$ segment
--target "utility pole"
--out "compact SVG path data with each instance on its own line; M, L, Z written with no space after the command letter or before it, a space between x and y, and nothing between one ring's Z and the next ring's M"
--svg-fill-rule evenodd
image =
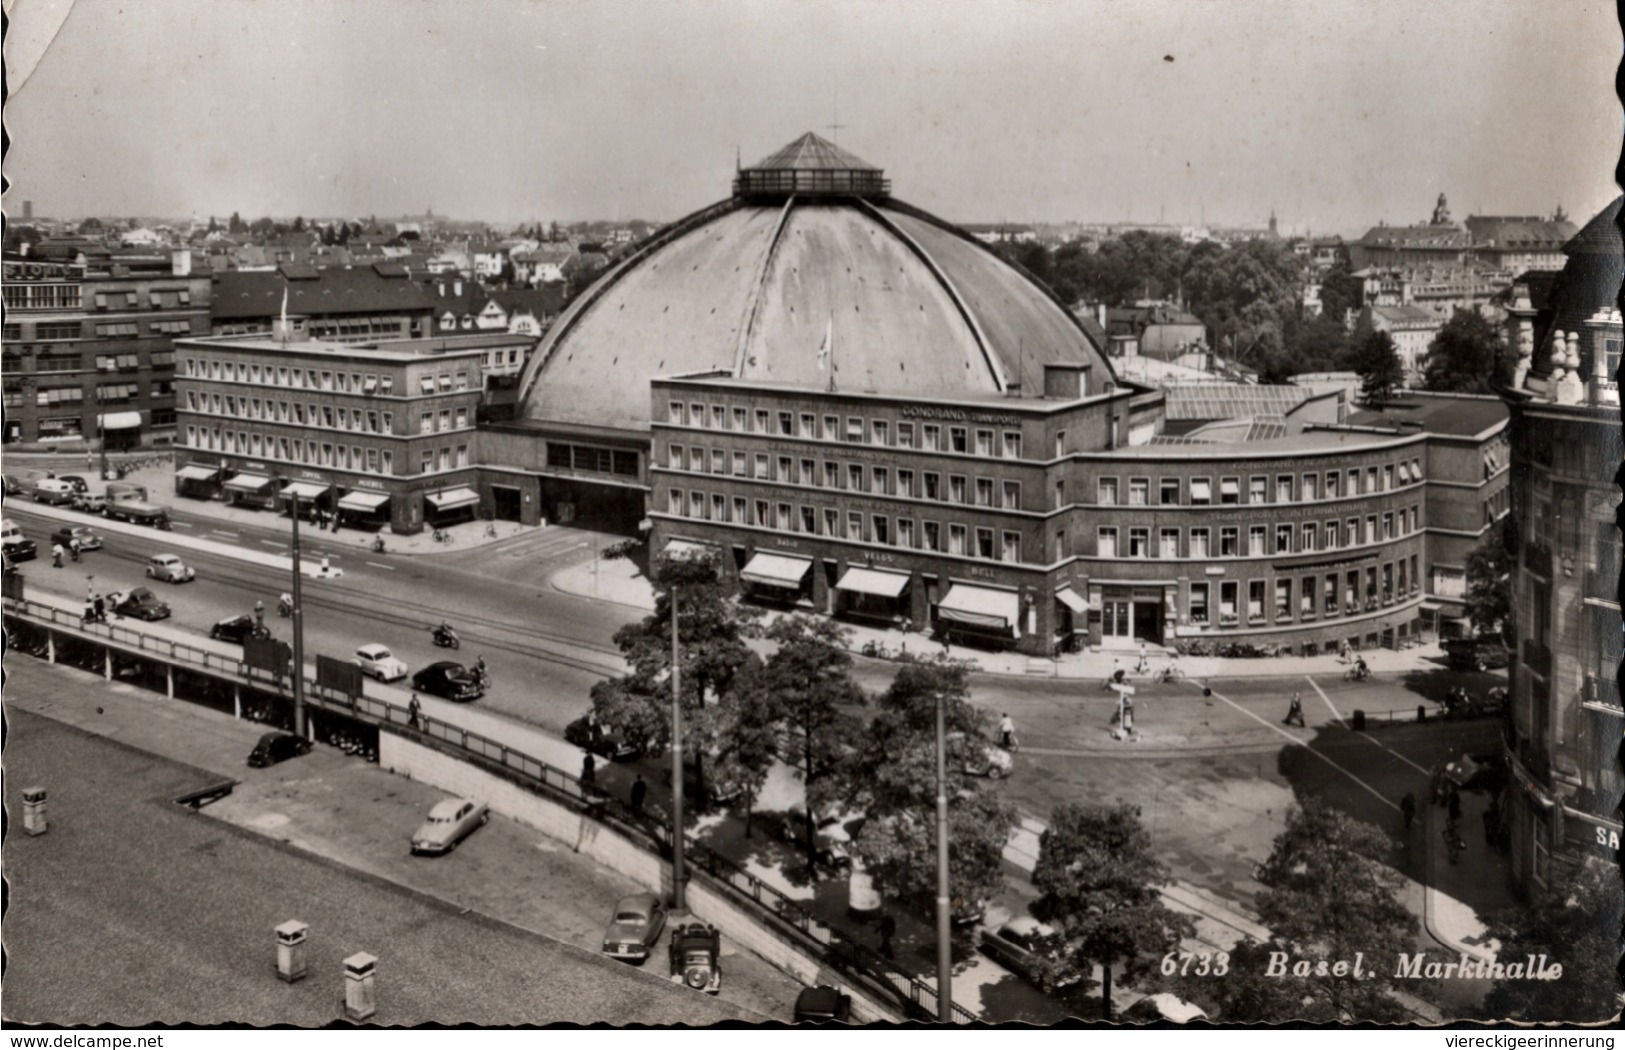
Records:
M682 720L678 631L678 587L674 583L670 591L672 655L671 659L672 715L673 839L673 912L686 912L685 885L683 798Z
M945 695L939 692L936 696L937 822L938 869L937 874L937 990L938 1020L942 1023L952 1023L951 974L951 931L949 871L948 818L945 731Z
M303 738L306 734L306 715L304 703L303 678L302 583L299 525L300 512L299 496L295 494L292 500L292 515L293 519L291 556L292 570L292 648L295 733Z

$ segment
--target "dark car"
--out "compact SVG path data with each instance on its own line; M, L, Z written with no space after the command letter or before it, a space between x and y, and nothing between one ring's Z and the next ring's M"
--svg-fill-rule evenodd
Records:
M471 701L483 696L483 688L474 672L455 662L443 661L428 665L412 676L412 687L416 690L456 701Z
M804 989L799 995L795 1003L793 1018L796 1023L833 1021L851 1023L852 997L833 987L821 985Z
M9 496L22 494L26 491L26 487L21 480L9 474L3 475L3 491L4 495Z
M77 527L65 527L55 530L52 535L53 543L61 545L66 549L71 547L73 539L79 541L81 551L100 550L104 544L102 538L87 527L79 526Z
M1053 930L1030 916L1016 916L996 929L984 927L979 944L981 951L1013 972L1037 984L1041 981L1043 971L1060 957L1060 946ZM1061 981L1061 987L1081 979L1077 974Z
M108 596L109 606L114 614L152 621L167 618L171 615L170 607L146 587L138 587L126 592L116 592Z
M639 893L622 898L617 905L605 933L601 952L614 957L639 962L647 959L665 924L666 916L664 905L659 897L652 893Z
M694 990L716 995L720 989L721 936L717 928L702 922L692 921L680 924L673 930L669 946L669 957L671 980Z
M274 731L265 734L260 738L247 760L249 766L255 768L264 768L286 760L304 755L311 751L311 742L301 737L290 733Z
M8 539L4 542L3 549L5 554L10 561L17 562L35 559L37 555L37 547L34 541L19 535Z
M1480 637L1469 639L1453 639L1444 641L1442 645L1451 668L1459 670L1472 670L1481 671L1506 668L1509 662L1509 655L1506 645L1497 637Z
M211 626L209 638L240 644L256 633L257 627L255 619L251 616L244 614L222 620Z
M88 485L86 481L82 476L71 475L59 475L56 479L67 483L72 487L75 493L86 493L88 490Z
M567 742L597 755L613 760L629 760L638 756L641 752L612 728L606 727L594 721L590 715L585 715L568 724L565 731L565 738Z

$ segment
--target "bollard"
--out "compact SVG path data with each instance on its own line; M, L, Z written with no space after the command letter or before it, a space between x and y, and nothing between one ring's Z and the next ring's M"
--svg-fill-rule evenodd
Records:
M358 1021L370 1019L376 1013L376 996L374 983L377 958L362 951L344 960L345 974L345 1014L349 1019Z
M1363 732L1366 727L1366 719L1365 712L1360 709L1355 709L1352 715L1352 730L1358 732Z
M1421 723L1426 721L1426 709L1424 705L1418 705L1416 722Z
M24 827L31 836L43 835L48 829L46 804L48 799L46 789L37 786L23 789L22 794L24 805Z
M277 944L277 976L289 984L306 977L306 941L309 925L295 920L290 920L275 928Z

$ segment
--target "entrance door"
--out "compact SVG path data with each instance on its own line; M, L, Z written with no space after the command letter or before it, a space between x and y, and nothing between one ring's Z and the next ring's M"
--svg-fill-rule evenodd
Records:
M1134 601L1132 617L1133 634L1136 639L1158 644L1162 643L1162 627L1163 605L1161 601L1143 601Z
M521 490L515 487L494 485L491 488L494 519L508 521L521 521Z
M1102 634L1106 637L1129 638L1133 603L1125 600L1105 599L1102 603Z

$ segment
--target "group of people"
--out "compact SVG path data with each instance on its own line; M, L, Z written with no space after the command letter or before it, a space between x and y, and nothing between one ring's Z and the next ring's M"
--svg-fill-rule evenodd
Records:
M63 556L66 552L71 556L71 560L76 563L81 560L82 548L81 541L76 537L72 537L66 550L61 543L54 543L52 547L53 568L63 568Z
M107 623L107 604L105 598L100 595L87 597L83 617L84 623Z

